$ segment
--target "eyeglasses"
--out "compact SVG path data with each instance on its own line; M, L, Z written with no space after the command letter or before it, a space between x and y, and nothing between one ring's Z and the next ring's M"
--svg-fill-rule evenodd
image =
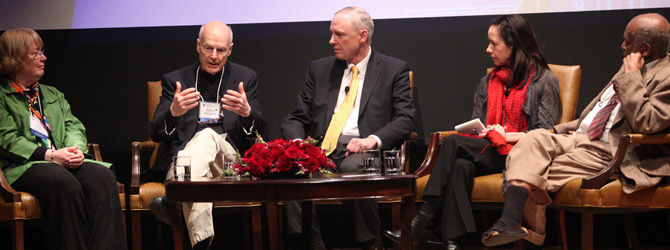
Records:
M218 54L224 55L228 50L228 48L214 48L210 46L205 45L201 45L202 49L207 55L210 55L215 52L216 52L218 56Z
M43 49L39 50L38 50L30 53L29 56L32 59L38 59L45 55L45 50Z

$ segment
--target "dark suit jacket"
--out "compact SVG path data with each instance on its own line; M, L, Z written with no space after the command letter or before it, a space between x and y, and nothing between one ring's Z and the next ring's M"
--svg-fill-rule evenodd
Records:
M171 116L170 108L176 87L176 81L180 81L183 90L195 86L195 76L199 62L164 75L162 79L162 94L154 116L149 127L151 137L154 141L161 142L164 148L158 157L152 171L146 172L153 179L161 181L165 176L174 155L185 147L188 141L195 135L199 111L199 107L193 108L176 119L174 132L170 135L165 130L165 121L167 116ZM237 91L239 82L244 82L244 88L252 111L249 117L243 118L233 112L223 109L224 116L223 125L227 135L226 139L231 145L242 153L251 146L248 137L244 131L243 126L248 129L253 122L254 126L251 137L255 137L256 131L264 135L267 125L261 114L260 106L257 96L257 73L246 67L229 61L225 66L221 89L219 95L220 97L229 89Z
M387 56L376 51L372 51L368 64L363 86L358 123L360 136L364 138L372 134L378 136L382 142L384 148L398 147L415 127L414 120L415 107L410 96L409 73L407 63L401 60ZM332 117L337 100L343 75L347 66L346 61L338 60L333 56L312 61L306 74L303 91L299 94L296 109L287 115L282 124L282 135L284 139L305 138L308 134L315 139L322 140Z

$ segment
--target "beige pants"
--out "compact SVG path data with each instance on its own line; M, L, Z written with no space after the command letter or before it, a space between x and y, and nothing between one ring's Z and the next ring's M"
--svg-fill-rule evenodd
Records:
M530 192L523 211L523 222L531 230L540 235L544 235L546 219L545 214L546 206L552 202L548 193L558 191L568 182L574 179L592 176L607 166L612 158L610 145L601 141L590 141L586 135L576 133L570 134L554 134L542 129L530 131L512 150L506 160L506 180L520 180L538 187ZM537 241L531 241L534 243L543 242L543 237Z
M219 135L209 127L197 133L187 144L184 149L177 153L181 156L191 156L191 177L210 177L223 175L223 155L236 153L235 149L225 140L226 134ZM199 242L209 238L212 240L214 236L213 220L212 215L213 203L201 203L187 202L182 204L185 221L186 221L190 239L192 246ZM173 170L171 166L166 179L171 179L173 176Z

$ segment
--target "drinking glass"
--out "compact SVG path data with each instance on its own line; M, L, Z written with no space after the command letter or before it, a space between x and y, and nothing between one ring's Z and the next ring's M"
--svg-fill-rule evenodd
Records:
M230 179L238 178L238 177L237 173L233 167L236 163L238 156L237 154L224 154L223 157L223 175L227 178L232 178Z
M177 180L183 180L190 179L191 173L191 157L189 156L174 156L173 159L173 170L174 178Z
M396 174L400 174L401 170L401 162L400 151L398 150L385 150L387 151L383 151L383 153L385 164L385 174L389 174L391 175Z
M378 150L366 150L363 152L364 162L364 169L366 173L379 173L381 172L381 168L380 151Z

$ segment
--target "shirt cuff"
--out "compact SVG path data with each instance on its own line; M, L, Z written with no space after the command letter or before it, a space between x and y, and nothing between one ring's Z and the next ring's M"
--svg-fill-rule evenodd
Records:
M377 145L376 149L381 149L383 145L381 140L378 136L374 135L370 135L369 137L371 137L377 141Z

